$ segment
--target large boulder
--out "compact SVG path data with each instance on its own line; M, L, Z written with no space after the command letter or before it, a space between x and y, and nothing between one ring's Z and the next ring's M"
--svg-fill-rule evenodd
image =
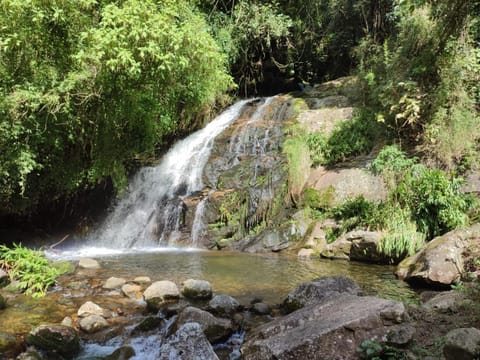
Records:
M471 228L455 230L438 237L426 244L414 255L403 260L398 266L396 273L398 277L409 282L422 283L437 285L450 285L460 280L461 276L464 271L464 256L468 252L470 247L477 247L480 239L480 224L475 224Z
M217 318L208 312L199 309L194 307L187 307L178 315L176 326L177 328L187 323L192 322L199 323L208 340L212 343L214 343L227 338L233 331L232 321L227 319Z
M159 310L172 303L177 301L179 299L180 295L178 288L176 284L170 281L157 281L152 284L144 291L143 296L146 302L149 309L154 310Z
M349 278L342 276L336 276L332 277L326 277L320 278L307 282L301 284L289 293L283 303L283 307L286 312L291 312L308 305L316 304L341 294L348 294L357 295L361 293L361 289L355 281Z
M446 360L470 360L479 359L480 355L480 330L475 328L460 328L450 331L445 337L445 344L443 350L444 355Z
M40 325L31 331L26 338L26 343L37 347L48 352L57 353L68 359L73 358L80 348L79 336L76 330L70 327L59 325Z
M212 287L209 281L202 280L188 279L183 283L182 294L187 298L198 300L207 300L212 298Z
M203 332L201 326L197 323L186 323L178 329L176 333L167 339L160 349L160 354L157 360L169 360L173 359L192 360L218 360L218 358Z
M210 301L208 305L209 310L218 315L223 316L232 316L236 312L240 310L241 306L239 302L231 296L225 295L216 295Z
M255 329L247 339L242 348L243 359L250 360L317 359L328 360L351 359L356 358L358 348L363 339L381 342L386 339L392 327L402 322L406 318L405 306L399 302L372 297L360 297L355 295L345 294L322 303L307 306L281 318L276 319Z

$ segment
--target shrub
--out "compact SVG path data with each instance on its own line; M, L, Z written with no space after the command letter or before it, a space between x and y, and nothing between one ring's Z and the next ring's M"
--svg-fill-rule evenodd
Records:
M56 279L60 274L60 270L52 266L51 262L46 258L42 252L29 249L15 243L12 249L4 245L0 245L0 265L9 275L11 280L18 280L16 287L20 290L24 291L26 295L30 295L35 298L44 296L49 287L56 283Z

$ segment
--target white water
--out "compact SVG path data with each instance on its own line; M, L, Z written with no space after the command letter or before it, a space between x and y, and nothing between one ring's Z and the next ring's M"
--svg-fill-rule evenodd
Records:
M203 189L202 174L205 165L208 160L215 137L217 136L239 117L244 106L250 100L243 100L233 105L202 129L174 145L157 166L142 168L130 184L127 192L123 198L115 207L101 228L93 234L86 245L92 247L110 249L114 251L130 250L163 246L174 245L180 234L181 221L184 207L182 198Z

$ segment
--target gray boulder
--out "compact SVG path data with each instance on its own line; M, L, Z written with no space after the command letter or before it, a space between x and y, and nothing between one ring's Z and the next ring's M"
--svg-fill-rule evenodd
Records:
M209 302L208 307L212 312L221 316L231 316L236 312L240 310L241 306L239 302L231 296L225 295L217 295Z
M218 360L218 358L203 332L201 326L197 323L186 323L178 329L176 333L167 339L160 349L160 354L157 360L170 360L174 359L189 360Z
M175 283L168 281L157 281L152 284L144 291L143 296L146 302L149 309L154 310L159 310L178 300L180 296L179 290Z
M478 246L478 238L480 238L480 224L475 224L471 228L455 230L438 237L426 244L414 255L403 260L398 266L396 274L399 278L411 282L417 282L438 285L450 285L460 280L461 276L464 271L464 255L469 247Z
M289 293L283 303L283 307L286 312L291 312L308 305L316 304L336 296L343 294L348 294L357 295L361 293L361 289L355 281L349 278L342 276L335 276L333 277L326 277L320 278L307 282L301 284Z
M182 294L187 298L197 300L207 300L212 298L212 287L209 281L201 280L188 279L183 283Z
M26 343L29 345L33 345L45 351L57 353L69 359L74 357L75 354L79 351L80 347L79 337L77 331L71 327L59 325L40 325L31 331L26 338Z
M466 297L462 292L456 291L449 291L445 292L442 292L434 296L428 300L423 304L423 307L428 310L447 311L453 311L462 303L466 301Z
M274 320L255 329L247 339L242 348L243 358L247 360L321 359L326 360L352 359L356 358L358 348L363 339L369 339L374 341L381 342L387 337L391 327L402 322L406 316L405 306L399 302L372 297L360 297L355 295L345 294L321 303L307 306L283 317Z
M472 360L480 358L480 330L475 328L460 328L450 331L445 337L445 343L443 351L446 360Z
M210 342L214 343L227 338L233 331L232 320L217 318L207 312L194 307L186 307L179 315L177 319L176 326L178 328L187 323L194 322L200 324L202 330Z

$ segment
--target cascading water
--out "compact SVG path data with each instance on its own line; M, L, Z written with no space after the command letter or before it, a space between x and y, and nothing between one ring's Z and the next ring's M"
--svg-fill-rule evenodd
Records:
M203 189L202 173L209 156L215 138L241 115L243 106L252 100L242 100L233 105L206 126L178 143L166 154L157 166L142 168L133 180L126 195L116 206L103 225L91 238L91 245L116 249L126 249L175 244L180 234L184 205L182 198L190 195Z

